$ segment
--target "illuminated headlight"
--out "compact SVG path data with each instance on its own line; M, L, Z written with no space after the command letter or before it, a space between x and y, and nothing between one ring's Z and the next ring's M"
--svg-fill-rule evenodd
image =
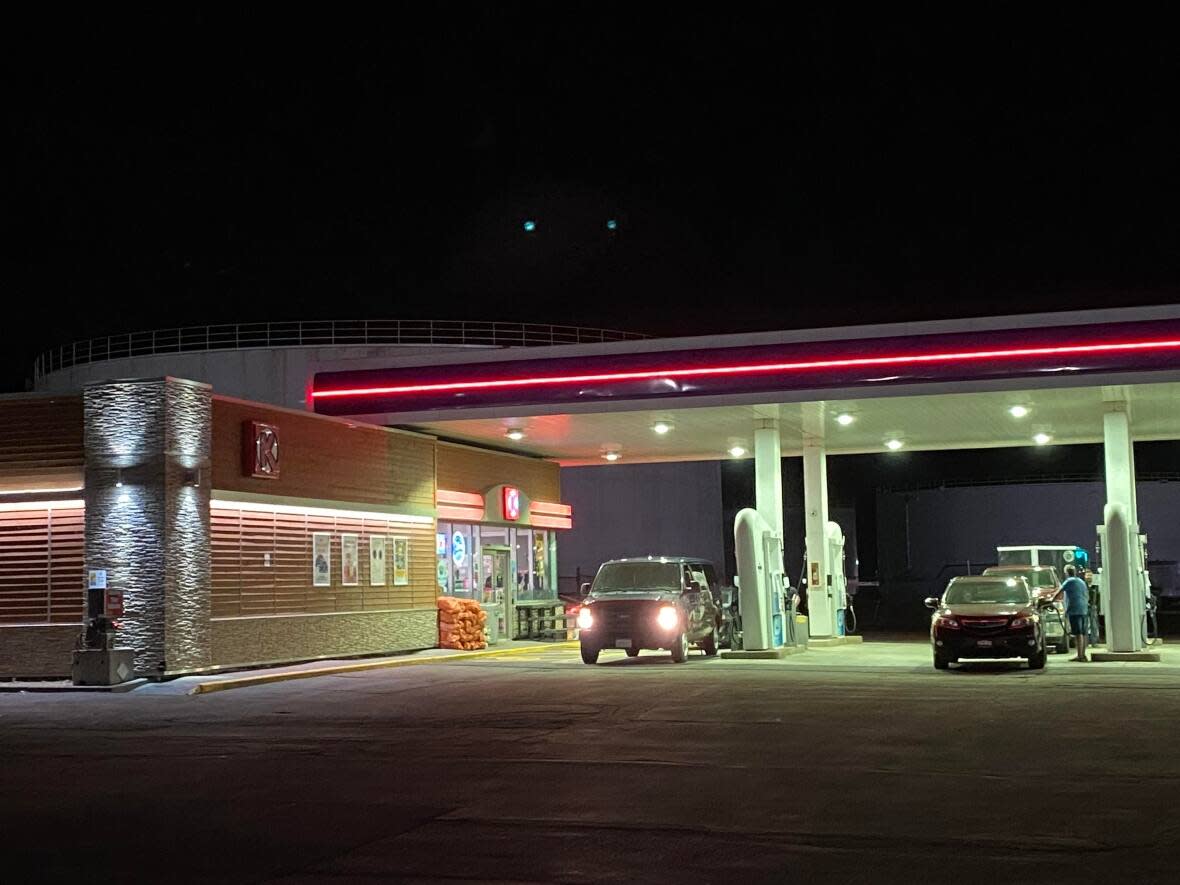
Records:
M592 628L594 621L593 614L589 608L584 607L579 610L577 617L577 624L580 629L585 630Z
M676 608L671 606L665 606L660 608L657 617L657 623L660 628L664 630L671 630L677 628L679 621L679 617Z

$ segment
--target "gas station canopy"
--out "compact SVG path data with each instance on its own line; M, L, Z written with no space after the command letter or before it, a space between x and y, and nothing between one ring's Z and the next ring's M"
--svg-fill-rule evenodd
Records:
M804 433L823 436L829 454L878 452L890 449L929 450L1102 442L1104 413L1113 401L1133 408L1135 440L1180 439L1180 307L1154 308L694 338L639 340L538 349L469 352L453 363L408 359L316 374L311 398L317 412L388 424L410 425L444 437L555 459L567 466L599 464L608 452L627 462L696 460L739 457L752 452L752 428L759 419L778 419L785 455L802 451Z

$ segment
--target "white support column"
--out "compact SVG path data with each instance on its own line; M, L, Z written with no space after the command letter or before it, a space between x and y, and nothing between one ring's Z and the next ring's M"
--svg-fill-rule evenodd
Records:
M1107 501L1104 516L1106 527L1106 548L1102 552L1103 579L1106 591L1106 629L1108 650L1114 652L1133 652L1141 650L1144 644L1142 621L1144 605L1142 582L1139 578L1137 499L1135 485L1134 455L1129 407L1125 400L1108 400L1104 417L1104 441L1105 477Z
M828 560L826 529L829 517L824 430L825 403L805 403L803 407L803 476L808 589L807 596L810 635L814 637L830 637L837 634L836 607L830 583L832 565Z
M783 536L783 514L781 468L781 445L778 419L759 419L755 424L754 438L756 510L776 534Z

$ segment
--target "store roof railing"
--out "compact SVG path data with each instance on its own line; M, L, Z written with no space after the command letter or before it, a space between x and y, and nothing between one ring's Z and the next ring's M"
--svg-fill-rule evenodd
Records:
M436 320L322 320L193 326L120 334L78 341L43 352L35 361L34 375L38 380L49 373L74 366L116 359L163 354L280 347L351 345L429 345L505 347L544 346L643 339L646 335L615 330L546 324Z

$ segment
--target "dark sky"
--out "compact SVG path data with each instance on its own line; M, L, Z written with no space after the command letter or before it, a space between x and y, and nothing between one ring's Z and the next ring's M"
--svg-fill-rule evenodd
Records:
M577 323L660 333L696 333L1175 301L1180 275L1176 53L1165 21L1086 18L1074 9L1055 20L946 18L918 23L851 15L789 19L715 6L713 15L687 13L687 3L641 20L631 4L435 4L432 16L294 18L274 13L66 16L14 24L8 37L24 49L5 61L4 288L10 321L3 323L0 388L19 388L37 350L75 338L162 326L289 318L430 317Z

